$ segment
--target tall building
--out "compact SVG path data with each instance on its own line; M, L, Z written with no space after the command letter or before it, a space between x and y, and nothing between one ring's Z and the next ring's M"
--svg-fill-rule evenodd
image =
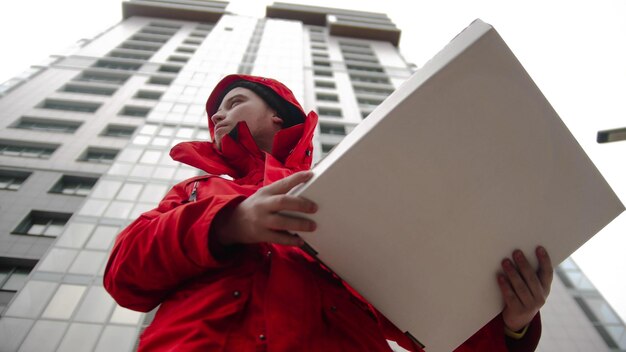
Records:
M154 207L169 188L180 180L197 175L200 171L172 161L167 154L172 146L184 140L209 140L204 103L211 90L222 76L235 72L275 77L288 85L307 110L315 109L320 116L314 160L318 161L416 70L398 52L400 32L385 14L276 3L268 7L265 18L252 18L229 13L225 2L197 0L178 1L132 0L123 3L123 21L92 39L79 42L72 52L52 58L47 65L38 67L0 86L0 347L0 351L133 351L139 334L155 313L142 314L119 307L102 288L104 266L116 234L139 214ZM559 268L550 300L543 311L544 331L540 351L625 351L626 343L625 326L573 263L569 260Z

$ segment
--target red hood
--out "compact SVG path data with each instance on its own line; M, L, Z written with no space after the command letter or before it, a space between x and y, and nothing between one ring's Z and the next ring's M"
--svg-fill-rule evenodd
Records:
M279 170L287 169L293 172L310 169L312 162L312 153L313 149L312 140L318 118L317 114L312 111L306 116L305 122L279 131L275 136L271 155L261 150L256 144L245 122L241 122L237 125L238 133L238 141L225 134L222 142L222 151L218 150L211 141L194 141L178 143L170 152L170 156L175 160L200 169L210 174L218 175L227 174L237 179L247 176L254 170L265 170L265 184L287 176L286 174L272 174L270 169Z
M222 99L224 90L234 83L242 80L251 82L261 84L269 88L279 95L287 103L292 105L298 113L300 113L301 120L305 120L307 115L299 103L290 89L279 81L269 78L247 75L228 75L219 82L213 90L206 102L206 110L208 119L209 129L212 140L214 140L214 125L211 118L218 109Z
M214 143L206 141L196 141L180 143L172 148L170 156L175 160L200 169L210 174L218 175L227 174L236 179L242 178L257 170L265 170L265 183L285 177L284 171L276 173L270 170L280 170L286 168L292 172L310 169L312 162L312 153L313 149L312 140L318 118L317 114L311 111L307 116L293 94L286 86L275 80L267 78L243 75L229 75L219 82L209 97L206 106L210 132L213 139L214 126L210 117L215 113L222 97L222 92L231 84L239 80L246 80L265 85L273 90L288 103L293 105L301 115L304 122L281 130L275 135L271 155L262 151L256 144L245 122L237 123L238 136L236 141L229 134L223 137L221 151L216 148Z

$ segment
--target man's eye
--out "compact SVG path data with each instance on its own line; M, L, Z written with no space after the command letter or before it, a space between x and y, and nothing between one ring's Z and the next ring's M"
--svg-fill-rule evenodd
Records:
M242 101L233 101L231 104L231 108L234 107L240 103Z

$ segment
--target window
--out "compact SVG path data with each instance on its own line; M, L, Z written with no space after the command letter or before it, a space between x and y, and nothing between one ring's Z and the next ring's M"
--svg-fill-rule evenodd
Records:
M172 83L173 79L173 78L158 76L152 76L148 81L149 84L162 85L169 85Z
M82 112L93 113L97 111L102 104L97 103L93 103L80 101L60 100L54 99L47 99L39 105L40 108L58 110L78 112Z
M112 163L116 156L118 152L117 150L108 149L104 149L89 147L79 159L81 161L97 163Z
M149 108L140 107L136 106L125 106L119 113L119 115L138 117L146 117L148 114L150 110Z
M144 35L138 34L131 37L130 40L135 41L140 41L154 43L162 44L166 42L170 39L168 38L162 38L150 35Z
M374 52L368 49L348 49L344 47L341 47L341 49L342 53L346 54L351 54L364 55L368 56L375 57Z
M200 45L201 43L201 41L197 40L189 39L187 39L183 41L184 44L195 45Z
M394 92L392 88L380 88L366 87L353 85L353 88L356 93L364 93L383 94L388 95Z
M79 128L81 124L80 122L70 121L65 121L45 119L26 117L22 117L17 123L12 126L14 128L25 129L29 130L49 132L60 133L66 133L70 134L75 132Z
M17 191L23 184L30 174L25 172L16 171L8 170L0 170L0 190L6 190Z
M0 141L0 155L7 156L18 157L35 158L46 159L50 158L51 154L55 151L56 147L47 145L33 143L15 142L4 142Z
M173 62L180 62L184 63L188 62L189 58L188 57L176 56L171 56L166 60Z
M352 70L369 72L373 72L384 73L384 71L382 68L372 67L363 66L353 65L347 64L349 65L346 65L348 70Z
M316 96L317 100L323 101L338 102L339 100L338 96L334 94L327 94L317 93Z
M333 117L342 117L342 115L341 110L338 109L326 108L321 107L317 110L319 110L319 114L320 116Z
M208 34L208 32L193 32L189 34L190 37L201 38L203 38L207 36Z
M327 49L327 47L323 45L316 45L314 44L310 46L312 47L310 48L318 50L322 50L326 51Z
M2 265L0 268L0 291L7 291L16 292L20 290L23 286L32 268L30 267L8 266ZM6 304L7 302L1 302Z
M383 102L383 100L381 99L369 99L367 98L357 97L357 101L359 104L360 105L367 106L365 107L370 106L374 107L379 105L379 104Z
M348 47L361 48L370 49L371 48L370 44L359 43L351 42L340 42L339 45L343 47Z
M327 67L331 67L331 66L330 62L315 60L317 61L313 61L313 65L316 66Z
M152 22L148 25L151 27L164 28L173 29L177 30L181 28L181 26L176 24L163 22Z
M68 195L73 195L84 196L88 195L91 190L96 182L98 178L82 177L64 175L53 187L49 192L52 193L56 193Z
M320 123L320 132L324 134L326 134L344 136L346 135L345 127L341 125L332 125L328 124Z
M379 64L379 62L375 57L369 56L360 56L352 55L345 53L344 54L344 58L346 62L350 61L354 61L370 63Z
M603 131L599 131L597 134L597 142L600 143L604 143L620 141L625 141L626 139L626 128L622 128L618 129L608 130Z
M115 50L106 55L109 57L138 60L148 60L153 55L149 54L144 54L122 50Z
M111 137L126 138L130 138L133 134L135 130L135 127L133 126L111 125L107 125L105 129L101 134L101 136Z
M109 96L113 95L116 91L116 88L104 87L86 85L80 84L75 84L71 83L67 84L60 89L60 91L67 92L85 94Z
M208 24L201 24L197 26L196 29L200 30L211 31L214 27L214 25Z
M154 28L147 27L140 30L139 33L147 34L160 35L167 36L171 36L176 33L176 30L170 30Z
M318 70L314 70L314 75L316 76L327 77L331 77L333 76L333 72L332 71Z
M85 71L81 75L74 79L75 81L94 82L100 83L121 84L126 82L130 76L128 75L124 75L109 73L93 72Z
M336 146L332 144L328 144L322 143L321 148L322 146L322 153L326 154L330 152L330 151Z
M176 73L180 72L181 68L180 66L162 65L161 65L158 70L159 72L170 73Z
M144 45L135 43L122 43L119 47L119 48L135 50L142 51L151 52L155 52L157 51L161 48L157 46Z
M139 70L142 64L122 62L118 61L108 60L98 60L92 67L104 68L108 69L121 70L134 71Z
M316 80L315 82L315 86L321 88L336 88L336 86L334 82L326 81L318 81Z
M136 94L134 98L152 100L159 100L164 92L157 91L139 90Z
M195 49L190 47L178 47L176 50L176 52L189 53L194 53L195 51Z
M64 227L72 214L64 213L59 213L40 211L31 211L29 215L23 220L13 232L15 234L38 236L56 237L61 234Z
M360 82L373 83L377 83L390 84L389 78L385 77L376 77L360 75L356 75L351 73L349 75L351 80L353 81Z

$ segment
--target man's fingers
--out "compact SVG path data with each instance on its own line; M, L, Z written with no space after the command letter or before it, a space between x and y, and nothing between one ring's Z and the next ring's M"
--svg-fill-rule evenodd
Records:
M500 288L505 305L511 307L518 307L522 304L514 291L505 275L501 274L498 274L497 281Z
M502 267L507 278L516 294L519 298L520 302L525 306L532 306L533 297L526 283L520 275L511 260L507 259L502 261Z
M544 289L549 292L553 278L553 266L550 258L547 252L544 247L540 246L536 250L536 254L538 259L539 265L538 273L539 279Z
M539 279L537 272L533 268L526 258L524 254L521 250L515 250L513 253L513 258L515 262L519 272L524 280L527 286L535 300L543 301L544 296L544 292L542 284Z
M262 188L261 191L268 194L284 194L299 184L303 183L309 180L313 175L313 173L309 171L304 171L293 174L287 177L275 182L272 184Z
M267 222L267 227L276 230L294 232L313 232L316 228L316 223L310 220L306 219L277 214L273 214L268 217Z
M268 210L272 212L289 211L293 211L311 214L317 212L317 205L313 202L305 198L301 197L286 195L275 195L268 198L267 202Z

